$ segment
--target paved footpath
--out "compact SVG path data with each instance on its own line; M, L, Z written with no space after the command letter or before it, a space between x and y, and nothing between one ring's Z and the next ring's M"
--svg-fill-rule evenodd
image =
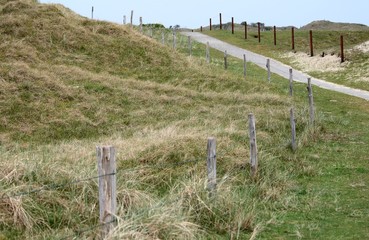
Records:
M268 58L266 57L252 52L235 46L219 40L215 38L202 34L198 32L182 32L181 34L187 36L191 36L192 39L198 42L205 44L209 42L210 47L219 50L223 52L226 51L230 55L243 60L243 55L246 53L247 61L252 62L261 67L266 69L266 62ZM334 91L339 92L364 99L369 101L369 92L367 91L352 88L332 83L322 80L314 78L300 71L293 69L293 79L298 82L307 83L307 78L311 77L311 83L321 88L328 89ZM291 67L273 59L270 59L271 72L279 75L289 80L289 70Z

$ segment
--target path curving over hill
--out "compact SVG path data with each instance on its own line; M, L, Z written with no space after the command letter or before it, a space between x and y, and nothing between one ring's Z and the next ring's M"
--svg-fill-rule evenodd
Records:
M247 58L247 61L252 62L261 67L266 69L266 62L268 58L262 55L258 54L252 52L235 46L206 35L198 32L182 32L181 34L188 36L197 41L205 44L209 42L210 47L222 51L227 51L228 54L237 58L243 59L243 54L246 54ZM294 69L293 72L293 77L294 81L306 83L308 78L310 77L312 84L321 88L330 90L361 98L369 101L369 92L367 91L352 88L336 84L319 79L314 78L302 72ZM291 67L273 59L271 59L270 62L272 72L281 76L289 80L289 70Z

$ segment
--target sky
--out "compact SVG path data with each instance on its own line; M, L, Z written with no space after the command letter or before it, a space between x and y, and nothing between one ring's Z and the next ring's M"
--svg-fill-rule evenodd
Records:
M81 15L87 17L91 17L91 13L92 5L94 8L94 19L105 20L122 24L124 15L126 15L128 23L132 9L134 12L133 24L139 24L139 17L142 17L144 23L161 23L167 27L177 25L188 28L196 28L209 25L209 18L212 18L213 24L219 24L219 13L222 13L222 19L223 23L230 22L233 16L237 24L243 21L250 23L262 22L269 26L290 26L301 27L315 20L326 20L337 22L359 23L369 25L369 0L353 0L349 1L333 0L230 0L184 0L180 1L166 0L134 0L130 1L108 0L40 0L41 3L60 3Z

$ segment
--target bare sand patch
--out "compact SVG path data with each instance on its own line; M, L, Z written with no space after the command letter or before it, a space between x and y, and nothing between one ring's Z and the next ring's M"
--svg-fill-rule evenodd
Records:
M366 42L365 42L354 47L355 50L357 50L361 51L365 53L369 53L369 41L368 41Z

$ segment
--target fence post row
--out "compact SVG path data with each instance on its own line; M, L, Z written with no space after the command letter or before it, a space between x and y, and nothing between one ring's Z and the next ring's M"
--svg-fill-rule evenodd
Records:
M292 107L290 110L290 115L291 131L292 137L291 144L292 150L295 151L297 147L296 140L296 123L294 114L294 110Z
M251 172L251 176L254 177L257 175L258 166L257 151L256 131L255 125L255 121L254 114L252 113L250 113L248 117L249 123L249 128L250 146L250 158Z
M313 91L312 92L311 78L308 78L308 86L307 86L309 102L310 121L310 124L314 124L315 117L314 108Z
M117 201L116 196L116 168L115 151L114 147L110 146L105 146L103 147L96 147L97 153L98 171L98 175L102 177L99 178L99 208L100 216L99 218L102 225L101 234L103 239L108 234L114 226L112 223L115 221Z
M216 139L212 137L210 137L209 139L208 137L207 150L207 178L208 176L207 188L210 194L209 194L211 197L214 196L214 195L216 191Z

